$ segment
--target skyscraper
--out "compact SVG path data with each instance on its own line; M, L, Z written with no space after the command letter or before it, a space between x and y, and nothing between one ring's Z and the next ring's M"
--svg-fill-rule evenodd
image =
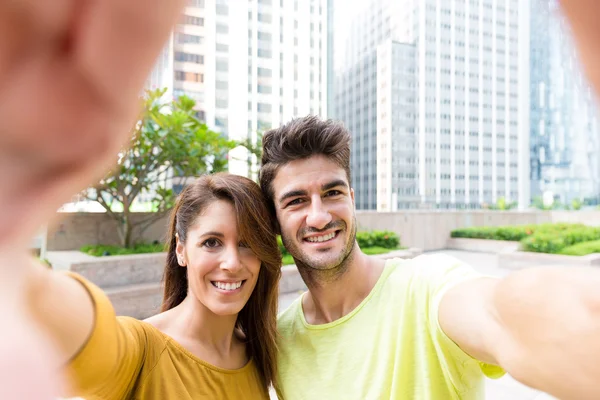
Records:
M347 34L344 60L337 72L335 117L345 122L353 136L352 170L358 208L388 211L400 208L476 208L504 197L507 202L516 201L523 206L529 205L529 74L528 8L526 3L515 0L372 0L364 3L364 9L351 20Z
M531 186L532 196L541 196L548 191L562 203L568 204L574 199L585 199L595 203L599 200L600 192L600 132L597 114L597 102L581 68L567 22L559 11L557 0L533 0L531 6Z
M209 127L221 131L232 139L243 140L249 138L256 141L257 134L283 123L294 117L312 114L327 116L328 87L327 78L329 65L328 12L331 0L251 0L247 1L225 0L193 0L186 9L182 20L174 34L174 96L186 94L196 99L199 116L204 119ZM246 149L238 148L230 153L230 171L244 175L249 175Z

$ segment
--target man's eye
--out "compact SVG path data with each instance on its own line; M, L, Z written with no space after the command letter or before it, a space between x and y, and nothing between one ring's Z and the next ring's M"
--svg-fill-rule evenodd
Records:
M213 238L212 238L205 240L202 244L203 247L212 248L218 247L220 244L220 243L217 239Z
M288 203L287 202L287 206L291 206L300 204L304 201L302 199L298 198L293 200Z
M332 190L328 192L327 192L326 196L336 196L341 194L341 192L337 190Z

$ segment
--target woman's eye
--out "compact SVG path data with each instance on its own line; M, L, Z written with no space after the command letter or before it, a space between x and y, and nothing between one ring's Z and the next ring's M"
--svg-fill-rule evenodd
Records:
M212 248L218 247L220 244L218 240L213 238L210 238L203 242L202 245L203 247Z
M249 248L250 247L246 244L248 243L242 242L240 242L239 245L239 247L245 248Z

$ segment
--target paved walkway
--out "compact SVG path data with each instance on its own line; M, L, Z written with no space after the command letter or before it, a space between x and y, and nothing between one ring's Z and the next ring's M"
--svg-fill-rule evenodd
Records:
M486 379L486 400L551 400L555 398L521 384L509 376L496 380ZM501 277L507 275L511 271L500 268L497 264L496 256L492 254L450 250L443 250L445 251L432 252L428 254L443 253L448 254L457 258L471 265L478 271L484 274L492 276ZM298 295L294 293L281 296L279 305L281 310L287 308ZM273 393L271 398L276 399Z

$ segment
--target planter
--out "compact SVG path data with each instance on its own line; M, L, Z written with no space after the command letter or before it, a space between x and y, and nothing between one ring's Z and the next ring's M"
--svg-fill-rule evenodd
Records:
M119 256L93 257L78 251L54 251L48 253L47 257L55 270L72 271L84 277L103 289L110 299L117 314L141 319L146 318L159 312L162 299L162 288L161 281L165 264L166 253L139 254ZM280 294L297 293L307 289L295 265L289 265L282 268L282 277L279 290ZM374 256L386 259L393 258L412 258L422 253L421 249L407 249Z
M519 247L519 242L511 241L505 241L481 239L459 238L449 238L446 247L447 249L490 253L499 253L507 251L516 251Z
M518 251L507 251L498 254L498 266L503 268L512 269L519 269L536 266L555 266L578 267L596 267L600 266L600 253L597 253L584 256L573 256L541 253Z
M157 253L99 257L95 257L76 251L59 251L55 252L49 252L47 257L55 270L68 270L81 275L103 289L139 284L157 283L161 281L165 265L166 253Z

